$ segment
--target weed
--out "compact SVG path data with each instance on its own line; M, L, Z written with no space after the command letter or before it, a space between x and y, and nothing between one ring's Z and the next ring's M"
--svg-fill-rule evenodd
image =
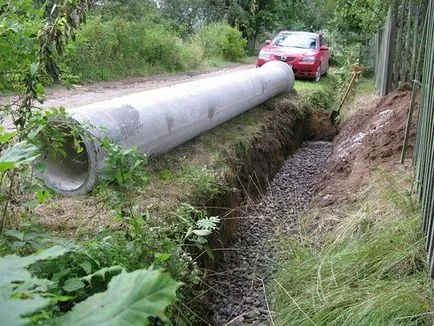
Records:
M337 104L338 99L336 95L337 81L333 74L329 75L321 79L319 83L308 81L296 81L294 89L300 94L303 99L303 105L304 109L311 110L322 108L327 110L332 111L337 108L338 102Z
M186 166L181 173L182 179L186 182L192 185L192 192L190 196L191 201L204 204L215 197L225 189L222 183L216 180L216 176L212 170L204 166L205 167Z
M106 138L101 141L102 148L106 150L106 154L104 164L103 178L109 182L116 182L116 184L124 188L131 188L142 185L148 181L147 175L143 168L147 160L147 156L138 150L135 146L126 149L119 145Z

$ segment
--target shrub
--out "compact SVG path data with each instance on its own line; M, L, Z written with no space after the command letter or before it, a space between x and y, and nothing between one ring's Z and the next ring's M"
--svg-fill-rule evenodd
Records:
M179 50L177 54L177 60L180 62L182 70L195 69L201 66L203 62L204 56L204 49L201 44L192 39L184 42L179 41Z
M191 44L185 44L176 36L162 26L156 25L145 21L135 22L129 22L119 19L104 21L97 16L83 28L75 42L69 46L66 63L71 69L71 73L79 75L84 80L101 80L168 71L177 71L189 68L198 64L202 57L200 49Z
M230 60L238 60L245 56L245 47L247 43L238 30L226 24L217 23L215 24L211 24L204 27L199 30L196 36L197 40L202 44L207 57L221 57Z
M355 63L358 55L358 46L356 43L350 44L346 43L344 38L339 32L330 30L325 30L322 32L328 43L331 55L330 60L330 64L336 66L341 67L346 65Z
M197 68L203 64L205 54L207 59L238 60L245 55L244 49L246 42L239 31L225 24L215 24L207 26L198 31L197 35L188 40L182 40L166 25L145 20L137 21L128 21L117 18L106 20L100 17L94 17L83 27L74 43L68 45L68 52L63 65L68 74L77 75L83 81L103 80L165 72L183 71Z

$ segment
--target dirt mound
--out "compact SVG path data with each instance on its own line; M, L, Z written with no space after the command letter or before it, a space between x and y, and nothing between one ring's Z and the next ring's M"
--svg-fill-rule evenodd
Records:
M365 108L359 108L358 112L354 115L342 126L340 134L336 137L333 143L333 152L323 180L317 188L316 201L322 206L331 205L344 199L355 190L364 184L369 177L372 169L382 164L397 164L401 152L409 105L411 97L411 92L407 90L397 90L381 100L377 105L372 105ZM416 130L416 119L413 119L408 151L408 156L413 152ZM418 100L416 103L418 108Z

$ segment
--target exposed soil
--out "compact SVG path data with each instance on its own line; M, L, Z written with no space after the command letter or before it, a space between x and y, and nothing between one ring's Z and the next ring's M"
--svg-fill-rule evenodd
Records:
M273 273L273 253L267 245L272 240L275 231L278 227L287 232L291 232L296 224L296 217L308 207L316 184L325 166L331 150L331 144L327 142L307 142L299 149L295 155L289 157L280 170L271 181L268 191L257 204L250 207L247 212L239 221L239 229L233 236L233 245L224 250L224 254L214 271L210 271L205 281L205 287L208 291L209 308L213 311L213 324L218 325L266 325L271 319L273 314L270 310L265 291L265 284Z
M306 121L307 133L306 137L313 140L330 141L336 136L338 130L335 124L331 120L331 116L330 112L322 108L321 108L312 112Z
M361 186L369 179L372 169L381 164L397 164L401 153L409 105L411 97L411 92L405 88L389 94L375 105L363 107L342 126L340 133L333 142L333 153L321 183L317 189L316 201L322 206L328 206L343 200ZM413 151L416 132L416 117L414 117L410 135L409 145L407 153L408 158ZM418 99L416 103L418 108Z

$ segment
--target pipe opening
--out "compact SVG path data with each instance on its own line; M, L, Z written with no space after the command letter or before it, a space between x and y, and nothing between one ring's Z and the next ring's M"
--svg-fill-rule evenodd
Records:
M61 193L66 193L66 194L75 192L85 185L89 175L91 162L88 152L89 149L83 137L79 137L78 142L83 149L79 154L77 151L76 146L74 146L74 137L70 135L72 131L70 127L64 126L59 127L59 131L65 135L63 146L61 146L57 153L49 153L47 152L38 160L46 165L46 169L42 176L48 186Z

